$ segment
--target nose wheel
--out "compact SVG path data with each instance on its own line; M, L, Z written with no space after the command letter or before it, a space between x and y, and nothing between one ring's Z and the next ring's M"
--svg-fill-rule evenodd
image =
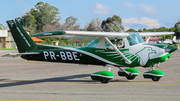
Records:
M147 73L146 71L143 75L145 79L152 79L152 81L159 81L161 77L162 78L164 76L164 72L160 70L155 70L154 66L153 68L152 66L151 68Z

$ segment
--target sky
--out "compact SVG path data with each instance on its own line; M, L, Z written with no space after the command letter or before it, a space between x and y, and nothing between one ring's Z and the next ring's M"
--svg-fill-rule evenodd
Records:
M86 24L87 24L94 18L98 17L101 20L105 20L109 17L112 17L113 15L117 15L121 17L122 19L122 24L125 28L125 30L129 29L130 28L137 29L135 30L146 28L146 29L164 27L171 28L169 27L174 27L175 23L178 22L178 17L180 21L180 4L179 0L42 0L40 1L46 2L51 5L54 6L59 9L60 14L61 18L60 22L65 22L65 19L71 15L77 18L78 18L78 22L81 26L82 29ZM0 4L0 10L1 14L0 19L0 23L7 27L6 21L9 20L17 18L22 16L32 8L34 7L39 0L2 0Z

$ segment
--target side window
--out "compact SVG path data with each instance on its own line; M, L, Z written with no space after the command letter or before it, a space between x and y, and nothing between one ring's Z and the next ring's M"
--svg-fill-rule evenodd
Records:
M99 40L94 40L90 42L86 47L91 47L96 48L99 42Z
M124 48L125 46L125 41L124 43L123 39L118 39L117 42L117 48Z
M124 48L125 47L125 43L124 43L123 39L112 39L114 40L110 40L114 46L115 46L119 49L120 48ZM106 48L111 49L113 48L106 42L105 43Z

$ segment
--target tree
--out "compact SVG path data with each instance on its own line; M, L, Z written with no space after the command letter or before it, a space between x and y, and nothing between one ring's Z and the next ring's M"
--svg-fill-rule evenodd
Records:
M131 28L132 29L129 29L125 32L138 32L136 30Z
M36 21L34 16L28 13L26 15L22 16L21 23L21 24L29 29L34 30L35 30L36 26Z
M2 30L6 29L6 26L5 28L3 24L0 24L0 30Z
M56 21L51 24L56 27L57 30L80 30L80 24L78 23L77 22L78 19L72 16L70 16L66 18L64 23L60 23Z
M91 22L86 25L85 26L85 30L88 31L101 31L100 27L101 29L100 25L101 27L101 20L97 17L95 18L94 18L90 21Z
M35 8L32 8L30 11L26 12L26 14L22 16L21 21L21 23L23 26L32 27L34 26L36 30L41 31L42 31L43 26L49 24L49 25L53 23L54 21L58 22L60 19L59 13L60 15L58 8L55 7L48 4L49 3L45 3L41 1L39 2L35 5Z
M37 30L42 30L42 28L44 25L53 23L55 21L59 21L60 20L60 16L57 15L60 14L58 8L55 7L48 4L49 3L45 3L41 1L39 2L35 5L35 7L37 12L38 12L35 16L35 18L39 19L39 22L35 23L39 26L39 29Z
M78 19L74 17L72 15L67 18L65 20L68 28L73 27L75 25L76 25Z
M174 26L175 30L176 31L174 31L177 38L179 38L180 36L180 22L177 22Z
M67 28L67 29L72 30L79 30L80 28L80 26L77 22L78 19L74 17L72 15L70 16L69 17L65 19L65 24Z
M174 26L176 32L180 32L180 22L177 22Z
M156 31L159 32L168 32L170 30L168 28L164 27L159 27L161 28L157 28Z
M54 25L49 24L47 24L43 26L42 31L44 32L53 31L57 29L53 26Z
M101 27L104 31L109 32L113 32L113 31L117 32L122 31L117 27L119 26L123 31L124 29L124 27L122 25L122 20L119 16L115 15L111 16L113 17L108 17L107 19L102 21Z
M138 32L144 32L140 29L138 29Z
M175 32L176 30L176 28L174 27L172 27L168 30L171 32Z
M143 32L147 32L147 29L145 28L144 27Z

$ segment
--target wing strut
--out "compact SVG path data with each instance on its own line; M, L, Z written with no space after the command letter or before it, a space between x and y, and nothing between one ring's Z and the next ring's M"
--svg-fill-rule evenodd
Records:
M129 64L133 63L125 57L117 48L118 47L115 47L107 37L105 37L105 41L108 42L111 47L115 50L116 50L116 51L125 61L125 63Z

